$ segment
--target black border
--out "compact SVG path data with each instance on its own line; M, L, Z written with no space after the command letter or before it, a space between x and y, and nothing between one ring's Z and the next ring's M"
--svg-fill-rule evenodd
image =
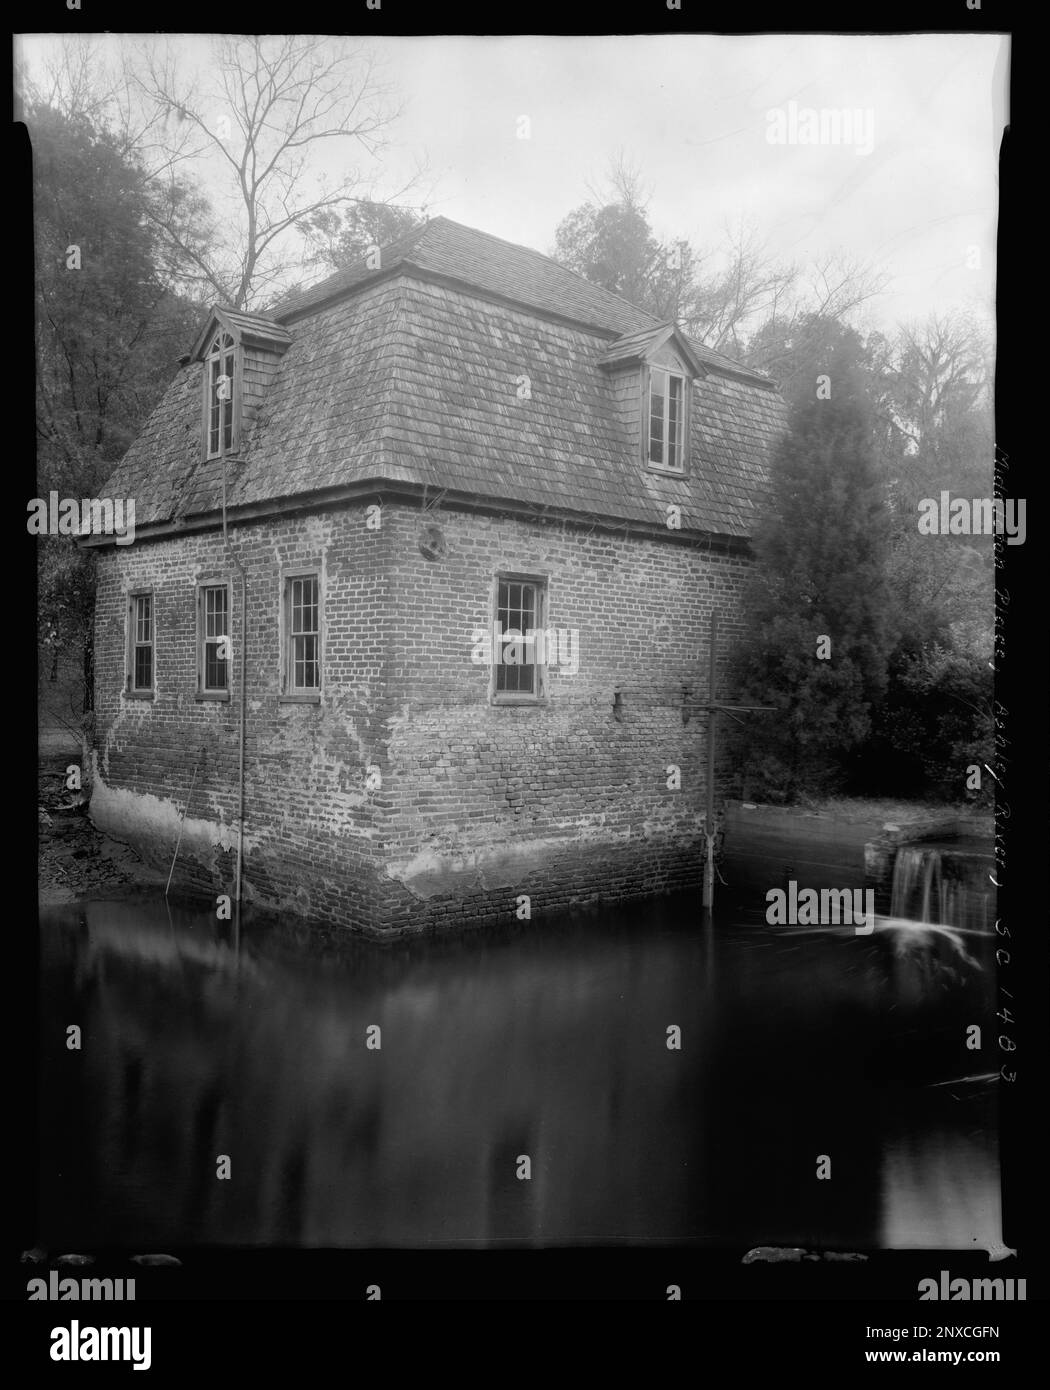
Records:
M1046 1086L1048 943L1046 920L1047 737L1046 546L1037 528L1046 514L1044 461L1020 438L1033 372L1019 332L1042 308L1030 287L1042 258L1022 255L1020 203L1029 177L1042 190L1041 162L1017 152L1014 114L1002 151L998 297L997 446L1008 463L1006 494L1026 497L1034 528L1024 546L1002 547L998 582L1009 591L997 668L997 697L1008 712L1004 755L996 766L1010 810L1000 871L1002 921L1012 927L1018 1082L1002 1089L1006 1240L1020 1249L1020 1258L990 1268L985 1258L886 1251L862 1265L739 1266L740 1254L689 1249L577 1250L476 1253L460 1251L186 1252L183 1269L139 1271L139 1308L154 1326L154 1365L242 1370L253 1364L275 1368L274 1356L305 1353L342 1353L344 1372L353 1375L344 1319L322 1305L331 1301L365 1301L366 1285L380 1283L385 1301L667 1300L667 1285L679 1284L683 1301L708 1301L692 1367L703 1373L719 1350L741 1366L781 1362L785 1370L860 1366L865 1348L892 1345L865 1340L864 1327L963 1322L999 1324L1007 1347L1030 1318L1021 1304L917 1304L916 1280L950 1263L953 1274L1028 1278L1028 1301L1046 1300L1047 1279L1041 1253L1047 1232L1042 1107ZM297 32L345 32L349 22L364 34L686 32L1013 33L1013 64L1024 72L1032 44L1016 28L1014 7L985 0L976 12L962 0L887 4L852 11L840 3L732 9L732 28L696 0L682 0L681 12L654 0L613 11L591 0L568 7L537 3L522 12L383 0L378 12L358 0L351 6L295 9ZM35 750L24 730L34 728L35 692L27 684L8 723L12 754L8 790L19 812L9 823L18 875L8 927L17 953L9 979L10 1073L20 1090L9 1102L8 1144L20 1171L4 1203L16 1226L5 1246L5 1296L24 1303L26 1280L37 1271L18 1263L18 1253L34 1243L36 1076L25 1060L36 1038L35 834L22 808L35 796ZM15 128L8 292L12 318L10 465L19 478L14 497L16 518L33 492L33 360L23 345L32 340L33 309L29 155L24 129ZM175 13L109 0L83 0L79 13L53 2L18 16L22 32L98 30L208 32L215 26L215 7L186 0ZM79 1305L27 1304L17 1321L31 1369L48 1366L45 1329L89 1312ZM244 7L229 29L284 31L285 12ZM33 541L17 521L10 574L35 574ZM230 1300L282 1300L281 1318L262 1323L259 1310L230 1311ZM35 644L34 614L28 603L9 609L19 639ZM1011 70L1011 113L1022 80ZM178 1305L195 1301L191 1318Z

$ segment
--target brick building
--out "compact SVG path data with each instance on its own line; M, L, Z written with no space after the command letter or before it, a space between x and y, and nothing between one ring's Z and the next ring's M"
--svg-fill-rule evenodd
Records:
M136 499L134 545L99 544L92 814L98 825L169 863L188 799L176 879L218 893L235 891L241 842L243 899L380 934L546 914L574 903L649 894L700 882L706 721L686 707L706 695L706 643L713 611L731 639L748 562L748 538L784 410L773 384L532 251L438 218L376 257L287 299L266 316L215 309L174 381L108 484L109 496Z

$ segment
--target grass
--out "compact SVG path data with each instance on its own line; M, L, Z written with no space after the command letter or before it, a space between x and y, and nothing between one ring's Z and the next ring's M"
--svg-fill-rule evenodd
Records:
M970 817L979 820L992 817L992 810L966 802L951 804L946 802L895 799L833 796L810 796L799 799L798 809L807 813L831 817L840 822L877 821L884 823L906 824L917 819L926 819L932 816L955 817Z

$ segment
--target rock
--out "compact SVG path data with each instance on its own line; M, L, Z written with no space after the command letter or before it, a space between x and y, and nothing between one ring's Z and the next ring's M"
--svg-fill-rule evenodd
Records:
M88 1266L95 1262L93 1256L71 1253L60 1255L54 1259L55 1266Z
M803 1248L770 1247L756 1247L746 1253L742 1260L744 1264L760 1262L775 1263L788 1262L799 1263L807 1253Z
M32 1264L36 1265L45 1263L47 1259L47 1252L46 1248L37 1246L29 1250L23 1251L20 1257L20 1262L24 1264Z
M181 1267L181 1261L175 1257L169 1255L156 1253L132 1256L130 1261L144 1267Z

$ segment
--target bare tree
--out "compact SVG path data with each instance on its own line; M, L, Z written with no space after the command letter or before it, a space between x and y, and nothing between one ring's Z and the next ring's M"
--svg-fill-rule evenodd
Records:
M363 197L373 202L363 162L376 160L399 113L372 53L331 37L285 36L221 36L213 40L211 60L201 75L183 76L178 53L169 45L163 49L150 42L128 63L128 77L150 119L139 147L152 179L164 185L166 197L156 199L154 215L170 260L205 291L233 307L251 308L273 293L300 263L297 233L318 213L343 207ZM190 160L195 172L210 164L222 169L226 192L211 199L217 213L206 233L185 212L192 189L183 176ZM329 142L341 142L349 161L333 184L326 180L314 157Z
M737 356L744 356L743 345L748 329L758 320L766 322L775 317L796 287L799 269L792 263L776 261L761 241L755 228L742 220L734 227L726 226L721 251L704 255L702 264L720 260L722 268L697 277L691 295L683 306L682 317L690 333L710 347Z
M841 252L827 252L808 267L774 262L752 233L736 237L729 285L734 292L726 295L721 340L712 346L721 346L754 367L783 382L788 380L792 363L806 357L806 338L816 333L816 342L826 322L849 323L864 304L882 292L886 278L864 263ZM735 291L734 280L739 279L741 291Z
M16 52L15 71L15 106L18 119L27 121L31 108L49 108L68 120L82 120L93 126L106 125L118 99L119 81L108 69L103 57L100 44L91 36L63 34L55 36L55 47L42 58L37 76L31 75L26 59L25 40Z

